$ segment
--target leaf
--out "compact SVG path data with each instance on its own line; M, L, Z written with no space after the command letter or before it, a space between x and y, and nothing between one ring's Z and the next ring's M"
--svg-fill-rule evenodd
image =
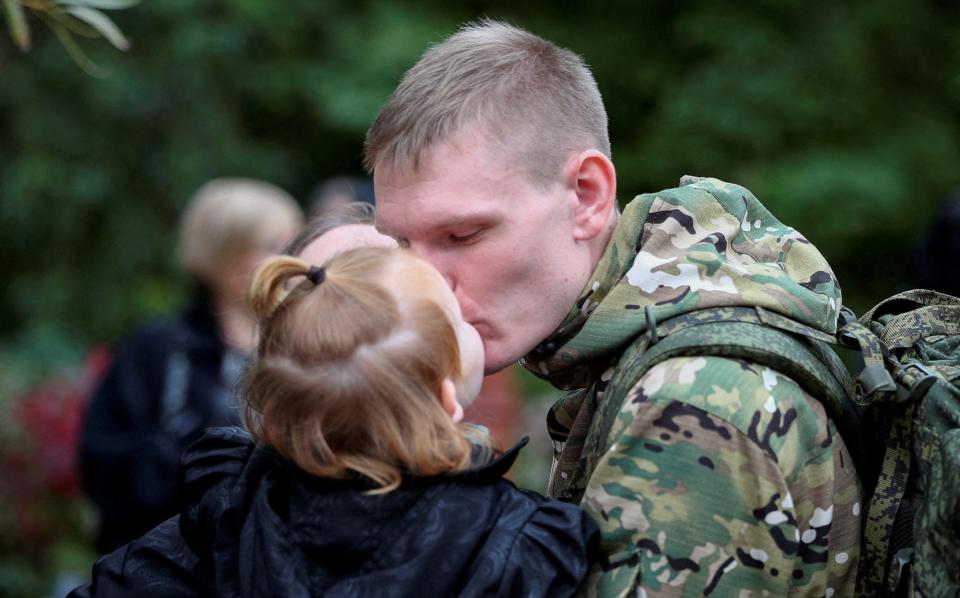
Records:
M112 20L99 10L80 6L72 6L65 9L66 12L95 28L106 39L119 50L127 50L130 46L129 42Z
M58 0L58 4L66 7L71 6L87 7L105 10L116 10L128 8L138 4L140 0Z
M53 19L73 34L92 39L101 38L102 36L97 30L85 23L70 15L60 8L47 12L45 18Z
M48 24L60 41L71 57L85 72L94 77L101 78L106 76L107 71L88 58L73 38L69 31L60 24L51 19L45 19Z
M4 8L6 13L11 35L15 44L20 50L25 52L30 49L31 44L30 33L22 7L17 0L3 0Z

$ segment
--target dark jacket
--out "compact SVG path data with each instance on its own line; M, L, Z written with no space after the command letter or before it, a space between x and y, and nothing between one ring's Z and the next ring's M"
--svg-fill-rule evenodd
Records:
M101 518L96 547L102 552L108 552L142 535L177 512L176 477L181 455L208 427L239 424L238 411L232 407L235 375L224 373L224 360L227 350L220 338L216 322L206 293L199 289L189 306L179 317L160 319L141 326L117 350L113 363L94 393L85 418L80 447L80 467L84 490L98 508Z
M94 567L92 585L76 589L70 597L135 595L140 596L564 596L572 594L585 578L597 536L596 524L579 508L518 489L502 477L519 452L520 444L493 461L459 475L406 479L398 490L378 497L363 493L372 487L363 480L329 480L308 475L269 449L256 445L245 432L237 428L211 430L185 455L180 486L186 503L180 516L167 521L142 538L100 559Z

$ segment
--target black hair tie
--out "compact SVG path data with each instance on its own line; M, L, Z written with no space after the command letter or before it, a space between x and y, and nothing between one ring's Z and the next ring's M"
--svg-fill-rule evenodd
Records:
M325 279L325 268L311 265L306 274L306 278L311 281L314 285L318 285L322 283Z

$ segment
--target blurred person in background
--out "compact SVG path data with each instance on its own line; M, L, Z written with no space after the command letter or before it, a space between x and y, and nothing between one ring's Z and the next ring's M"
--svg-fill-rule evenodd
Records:
M367 177L340 176L327 179L317 185L311 194L309 202L309 213L311 217L320 217L335 213L341 208L353 203L360 202L371 206L375 205L375 198L372 180Z
M913 262L911 270L913 279L912 287L934 290L960 297L960 194L956 194L945 201L936 212L930 224L924 232L913 254Z
M233 389L248 355L256 344L256 322L244 299L252 271L265 258L278 252L302 225L302 211L290 195L270 183L248 179L213 179L195 192L182 218L178 250L182 267L195 281L191 301L179 315L145 323L120 345L113 363L93 394L81 435L80 467L84 490L97 507L101 518L95 547L105 553L141 535L174 514L177 507L176 473L181 453L208 427L240 424L239 412L234 404Z

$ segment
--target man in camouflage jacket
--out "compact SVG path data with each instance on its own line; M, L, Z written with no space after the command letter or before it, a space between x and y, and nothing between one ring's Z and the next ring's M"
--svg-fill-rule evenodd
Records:
M523 30L496 22L471 24L430 49L405 75L366 136L365 160L375 179L378 227L432 264L445 276L458 299L464 317L483 337L487 374L522 358L529 370L571 393L551 410L547 423L560 448L549 491L558 497L581 504L599 522L604 540L584 594L606 596L850 595L856 578L861 491L848 451L821 404L784 373L735 357L700 356L671 358L643 372L631 372L629 364L657 322L706 308L747 308L828 333L835 332L841 293L827 262L802 235L776 220L746 189L713 179L687 179L681 187L638 197L619 214L605 111L594 79L580 57ZM639 378L625 389L615 383L633 374Z
M840 291L823 257L804 237L775 219L747 189L715 180L686 178L682 187L640 196L626 206L609 245L582 297L558 330L525 360L528 368L563 388L585 388L555 405L550 414L551 435L562 443L549 489L552 495L579 501L602 526L604 562L596 568L587 589L600 595L634 595L639 589L659 595L729 594L717 588L747 588L760 594L851 595L859 552L861 492L849 453L821 404L790 379L773 370L736 359L721 357L676 357L655 365L627 392L612 396L603 392L619 357L615 350L647 332L644 306L651 306L658 322L709 306L757 306L827 332L835 332ZM616 421L600 444L608 449L602 454L583 454L597 404L608 400L619 406Z

